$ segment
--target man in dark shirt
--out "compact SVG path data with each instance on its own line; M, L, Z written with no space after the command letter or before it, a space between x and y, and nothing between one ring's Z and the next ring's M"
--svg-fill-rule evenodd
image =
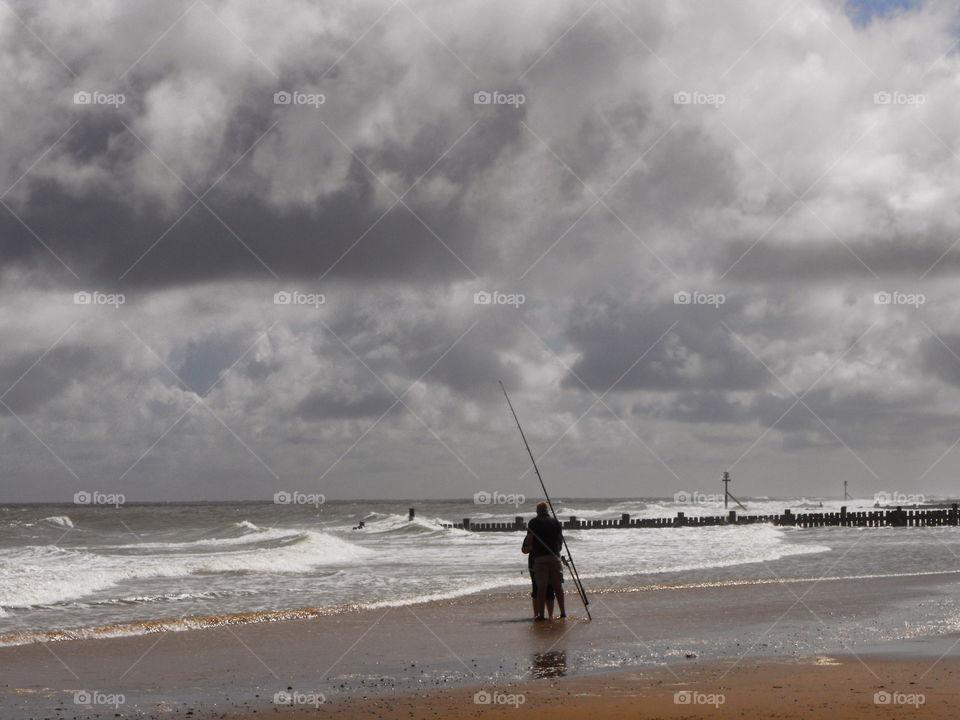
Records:
M528 523L528 531L533 537L533 546L530 554L533 558L534 576L538 591L536 601L536 621L543 621L547 587L553 587L561 618L566 618L563 591L562 587L563 577L560 555L563 545L562 529L558 521L549 515L548 507L545 501L537 504L537 516Z

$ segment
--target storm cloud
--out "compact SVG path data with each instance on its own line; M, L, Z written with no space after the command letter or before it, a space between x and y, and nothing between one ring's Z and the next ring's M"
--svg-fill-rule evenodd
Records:
M947 2L678 2L664 8L625 2L456 2L262 3L228 0L155 4L112 0L91 8L17 0L1 15L0 196L0 436L8 462L5 500L67 500L79 489L121 490L131 499L270 498L278 488L298 486L335 497L468 496L481 489L534 493L497 381L509 388L535 450L560 493L573 494L588 471L596 495L657 495L697 487L733 465L743 494L792 493L789 480L807 462L821 469L808 493L834 493L842 476L865 492L920 483L928 495L951 488L960 423L960 305L953 290L960 265L960 153L956 6Z

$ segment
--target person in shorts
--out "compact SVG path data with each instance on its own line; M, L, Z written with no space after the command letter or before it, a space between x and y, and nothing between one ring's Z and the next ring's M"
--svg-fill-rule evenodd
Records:
M538 593L536 580L534 574L534 559L531 551L533 544L533 536L528 532L524 540L522 547L522 552L528 556L528 570L532 585L531 596L534 614L536 618L537 597ZM546 600L546 604L547 616L552 620L554 613L554 605L555 595L553 585L547 587Z
M534 579L537 587L534 621L544 621L544 610L546 602L547 589L552 586L560 613L560 618L566 618L564 596L562 587L563 579L561 552L563 545L562 529L559 522L549 514L547 503L541 501L536 508L537 515L528 524L528 533L533 536L531 555L533 559Z

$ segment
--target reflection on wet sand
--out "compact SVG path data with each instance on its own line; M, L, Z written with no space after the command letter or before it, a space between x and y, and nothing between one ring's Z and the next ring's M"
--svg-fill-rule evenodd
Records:
M545 678L564 677L567 673L567 666L566 655L564 651L549 651L551 652L538 653L533 656L533 664L531 669L532 677L540 679Z

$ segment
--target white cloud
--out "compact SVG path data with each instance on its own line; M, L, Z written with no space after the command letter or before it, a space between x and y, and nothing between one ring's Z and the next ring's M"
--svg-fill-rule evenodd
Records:
M75 318L82 322L63 343L92 348L98 359L30 413L29 425L82 474L115 479L196 400L118 321L122 319L169 364L192 348L198 378L271 329L207 398L211 408L278 475L320 475L372 425L390 392L319 321L331 328L399 395L475 321L479 324L405 398L359 444L328 478L344 494L356 478L380 477L387 462L398 484L465 496L474 478L430 430L480 474L503 475L524 468L497 450L515 439L503 426L496 377L515 382L532 437L546 450L565 430L550 468L568 491L577 486L573 460L598 463L597 492L662 493L676 484L661 459L686 478L710 472L742 453L761 432L756 407L790 396L768 373L746 373L751 357L731 329L794 391L819 380L818 413L872 465L914 477L951 442L956 390L920 360L921 344L956 325L949 285L960 251L947 252L960 232L955 37L953 8L943 2L858 27L832 2L779 5L733 2L675 3L664 9L613 2L593 6L462 2L404 8L367 3L325 8L230 1L193 8L163 36L185 7L145 8L115 1L76 10L45 4L14 8L79 77L75 78L8 14L1 16L0 93L21 99L0 109L0 173L7 187L36 162L6 201L82 279L77 282L19 222L5 215L1 362L39 356ZM219 421L200 405L127 477L165 497L191 471L208 478L197 493L255 496L266 469ZM796 421L752 452L744 468L757 491L790 452L828 454L838 472L866 472L825 428ZM679 360L689 388L625 383L604 399L623 421L600 404L571 428L594 399L565 369L587 366L612 382L640 352L638 334L656 339L675 318L681 325L637 372L663 378ZM22 486L65 471L13 417L0 422ZM669 301L679 289L726 293L729 330L684 316ZM79 308L67 302L76 289L116 286L131 297L122 310ZM200 208L166 237L168 227L194 200L162 163L200 194L229 169L207 201L237 237ZM290 287L316 288L330 299L321 311L272 305L272 292ZM70 100L79 88L122 91L129 99L120 109L75 107ZM477 307L467 301L477 289L525 293L523 309ZM870 300L880 290L927 293L930 301L921 309L879 307ZM325 93L321 108L274 105L278 89ZM519 108L473 105L478 89L525 93ZM726 398L679 396L707 377L719 384L736 375ZM338 408L329 419L297 412L311 391ZM714 105L673 102L681 90L724 97ZM878 91L924 97L921 104L876 104ZM159 237L165 237L123 285L118 275ZM367 235L372 223L428 169L417 187ZM913 444L911 452L886 451L873 438ZM691 430L699 407L712 418L707 431ZM81 122L52 150L49 146L77 119ZM725 341L693 347L713 331ZM242 243L280 277L273 281ZM876 325L848 355L842 353L876 321ZM125 131L120 118L145 141L147 150ZM909 423L883 413L900 406ZM724 416L725 400L743 410Z

